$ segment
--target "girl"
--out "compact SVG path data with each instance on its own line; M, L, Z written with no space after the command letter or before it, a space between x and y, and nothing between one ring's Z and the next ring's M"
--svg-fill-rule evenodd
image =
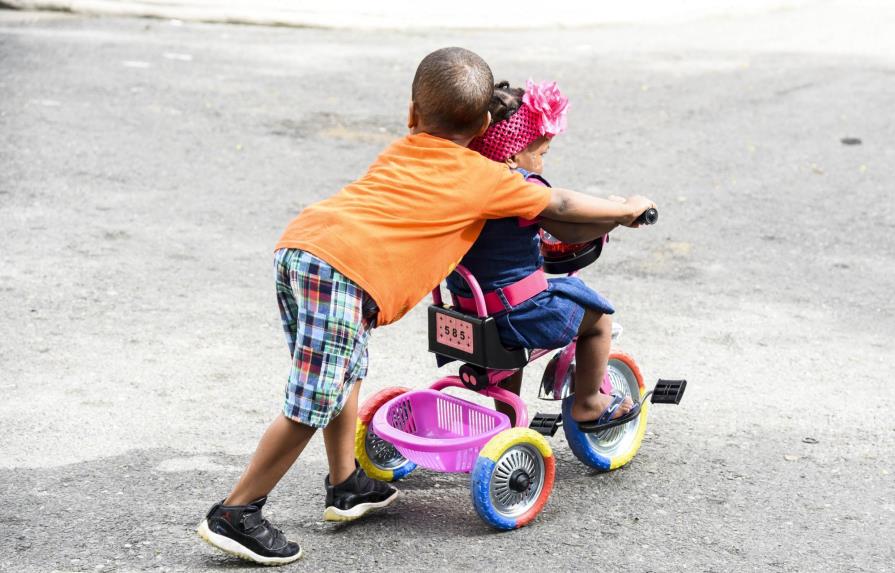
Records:
M628 397L602 394L599 389L606 371L611 339L613 307L605 298L575 277L552 278L545 282L538 275L542 265L538 226L564 242L583 242L599 238L615 228L617 224L574 224L541 219L536 222L511 218L487 221L476 242L461 262L477 279L484 292L496 291L523 280L540 281L547 288L513 307L507 303L494 315L504 346L547 349L563 348L577 336L575 392L571 416L584 431L598 431L634 418L639 414L639 406ZM520 173L529 181L550 186L542 176L543 160L553 137L565 130L568 101L558 90L555 83L534 84L530 79L525 89L511 88L507 82L496 83L490 109L492 121L487 131L470 143L469 148ZM471 294L464 280L456 272L448 278L448 287L461 303ZM520 393L522 374L521 369L501 385L516 394ZM496 408L513 419L513 410L499 401Z

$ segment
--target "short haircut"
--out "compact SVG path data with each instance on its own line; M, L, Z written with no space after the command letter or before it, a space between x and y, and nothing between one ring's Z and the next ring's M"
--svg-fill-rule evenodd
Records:
M418 66L412 85L412 99L423 122L427 125L449 133L472 134L480 127L491 101L493 90L493 75L487 63L474 52L458 47L450 47L437 50L427 55Z

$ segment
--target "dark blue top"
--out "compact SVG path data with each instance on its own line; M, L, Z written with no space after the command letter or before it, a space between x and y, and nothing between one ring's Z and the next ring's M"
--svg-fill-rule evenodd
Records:
M516 217L487 221L473 248L464 257L461 262L475 277L485 292L515 283L531 274L543 265L539 247L540 243L537 224L522 227ZM450 291L466 296L472 296L465 281L458 273L452 273L446 280Z
M614 312L611 303L576 277L549 278L547 290L507 311L494 315L503 345L511 347L542 348L559 348L568 344L577 333L586 308L609 314ZM461 262L476 278L484 292L493 291L521 280L541 267L539 228L536 224L523 226L517 217L487 221L479 237ZM468 298L471 294L465 280L456 273L452 273L447 280L449 291ZM528 181L537 178L540 183L550 186L542 177L518 169Z
M473 246L460 262L476 277L484 293L517 282L533 273L544 264L540 251L539 227L536 223L523 226L519 218L506 218L486 221L481 233ZM450 291L467 297L472 296L464 279L456 273L451 273L447 280L447 284ZM544 179L521 169L516 169L529 181L535 178L546 186L551 186Z

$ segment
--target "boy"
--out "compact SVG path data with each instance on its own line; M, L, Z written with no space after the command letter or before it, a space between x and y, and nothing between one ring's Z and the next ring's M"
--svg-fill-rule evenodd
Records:
M267 496L297 458L317 428L322 428L330 472L326 479L326 520L350 520L392 503L399 493L391 485L368 478L354 462L354 434L360 381L366 374L369 330L398 320L449 274L476 239L486 219L516 216L532 220L540 215L569 222L617 222L629 224L653 203L639 197L622 204L528 183L499 163L491 161L465 147L491 124L488 109L493 90L493 77L487 64L476 54L461 48L444 48L424 57L414 76L408 122L410 134L389 146L361 178L327 199L308 207L290 223L276 247L278 303L293 361L283 413L266 430L244 474L224 501L213 506L199 527L199 536L223 551L263 564L284 564L300 558L302 549L260 515Z

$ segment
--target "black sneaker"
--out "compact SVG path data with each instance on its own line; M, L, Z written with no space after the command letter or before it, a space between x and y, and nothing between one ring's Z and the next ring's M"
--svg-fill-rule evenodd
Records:
M293 562L301 557L302 551L298 544L287 540L283 532L271 525L262 515L262 508L267 500L265 496L247 505L237 506L226 506L221 503L215 504L208 513L205 519L199 525L197 532L201 538L211 545L227 553L243 559L266 565L279 565Z
M353 474L343 482L334 486L330 484L329 476L325 477L326 495L326 506L323 518L327 521L349 521L357 519L369 512L390 505L398 496L398 490L384 482L369 478L364 472L362 468L358 467Z

